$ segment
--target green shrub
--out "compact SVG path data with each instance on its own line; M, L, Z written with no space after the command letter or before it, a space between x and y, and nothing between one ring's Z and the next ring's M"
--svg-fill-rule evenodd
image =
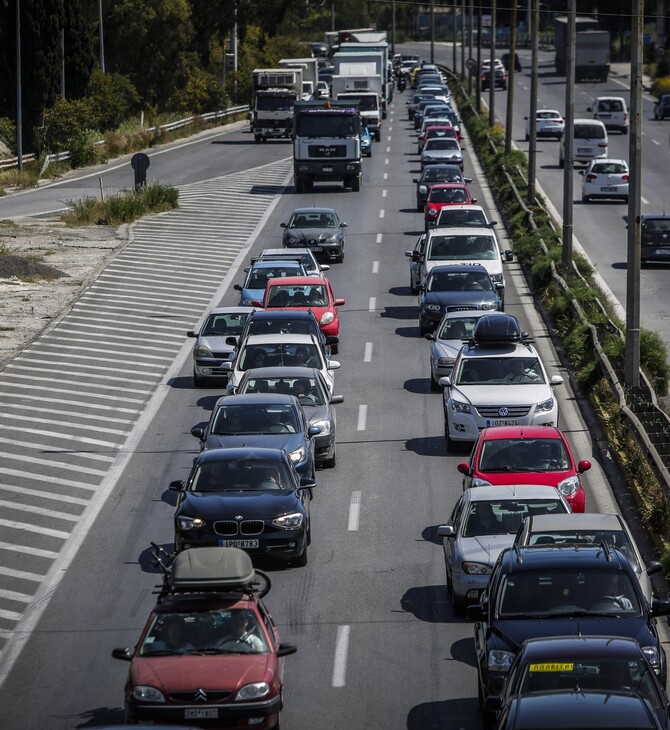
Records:
M664 94L670 94L670 76L657 77L652 83L651 94L659 98Z
M57 152L71 149L72 144L82 136L82 130L91 130L96 128L96 115L89 99L84 98L76 100L57 99L52 108L45 111L43 125L38 132L42 149L48 152Z
M114 73L103 73L97 68L91 76L87 90L88 101L97 128L104 131L116 128L139 110L140 100L138 93L131 81L125 75Z
M15 122L13 120L6 117L0 117L0 140L9 148L13 155L17 155L16 141L17 143L17 131Z
M98 161L98 153L96 145L96 141L98 141L98 134L93 130L83 130L68 141L68 148L71 154L70 159L71 165L74 169L91 165Z

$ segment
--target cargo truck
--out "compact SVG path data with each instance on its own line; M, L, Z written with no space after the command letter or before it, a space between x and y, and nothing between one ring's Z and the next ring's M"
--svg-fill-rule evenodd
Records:
M331 94L334 99L341 100L358 100L360 113L374 139L380 142L381 136L382 102L382 77L373 74L374 64L341 64L340 69L345 74L332 76Z
M300 100L302 92L302 69L276 68L274 69L257 69L253 71L253 95L250 116L250 122L251 130L257 143L264 142L269 138L291 138L293 119L293 108L296 101Z
M374 64L374 71L371 75L377 76L381 79L379 80L382 114L382 118L386 118L387 114L387 106L391 99L389 96L389 85L385 84L384 55L381 51L369 51L363 49L361 50L349 50L337 53L332 57L333 75L353 75L360 76L364 73L360 71L352 72L350 64ZM378 82L374 81L373 86L376 90ZM369 73L369 66L366 66L365 73Z
M278 66L289 68L297 68L302 69L303 76L302 81L301 98L304 100L312 99L318 79L318 60L315 58L289 58L278 61Z
M362 179L362 163L360 138L362 123L356 102L331 100L296 101L293 124L294 178L296 193L310 191L315 181L342 181L345 188L350 188L354 191L360 191Z
M598 29L598 22L595 18L583 17L577 17L575 24L576 28L575 41L575 83L590 80L602 82L607 82L610 67L610 32ZM568 25L568 18L564 16L554 18L555 38L555 66L557 74L565 76L567 67Z
M377 42L357 42L341 43L339 50L340 53L381 53L383 58L382 67L382 75L384 87L384 99L386 103L391 103L393 96L393 70L391 61L389 55L389 48L388 43L384 39ZM353 37L365 37L362 33Z

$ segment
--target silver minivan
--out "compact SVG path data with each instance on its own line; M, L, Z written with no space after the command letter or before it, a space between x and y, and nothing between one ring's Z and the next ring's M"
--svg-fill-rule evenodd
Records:
M606 127L602 121L591 119L575 119L574 123L573 142L573 162L587 164L594 159L608 156L608 137ZM565 140L566 136L564 133L559 146L559 167L563 168L565 164Z
M628 134L629 122L629 118L627 106L625 99L621 97L607 96L597 97L593 106L586 109L593 113L593 118L603 122L607 130L617 130L624 134Z

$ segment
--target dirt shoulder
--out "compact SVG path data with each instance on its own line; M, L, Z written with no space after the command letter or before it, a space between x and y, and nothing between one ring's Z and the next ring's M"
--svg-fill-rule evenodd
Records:
M128 229L125 225L118 229L102 226L68 228L57 218L30 219L0 220L0 371L21 351L66 314L82 293L95 279L105 266L127 242Z

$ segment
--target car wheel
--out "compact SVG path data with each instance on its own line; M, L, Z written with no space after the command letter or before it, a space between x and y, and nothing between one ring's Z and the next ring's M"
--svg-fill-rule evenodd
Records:
M583 203L587 203L591 201L590 200L589 196L585 195L582 195L582 201Z
M559 157L559 168L563 169L564 167L564 159L561 157Z
M336 465L336 457L335 446L334 448L332 458L324 460L323 465L324 468L334 468Z
M464 616L465 612L465 607L463 603L456 597L453 586L453 582L451 578L449 573L447 571L446 575L447 585L447 589L450 599L452 603L452 608L454 616L460 617Z
M301 554L295 558L294 557L291 561L295 566L300 567L305 567L308 562L308 552L307 543L306 543L303 550Z
M344 249L342 249L338 256L335 257L334 261L337 263L343 263L344 261Z
M360 191L361 187L361 180L360 176L354 176L352 179L351 184L351 188L353 192L356 192Z
M417 212L422 212L424 211L424 207L417 199L417 203L416 208Z
M445 432L445 437L448 451L453 452L457 451L457 445L455 441L450 437L450 430L448 416L447 418L445 414L444 426Z
M204 383L203 379L199 376L197 374L194 369L193 376L194 387L201 387L205 384Z
M414 284L414 283L411 276L410 277L410 290L411 294L418 294L418 286Z
M254 135L255 144L256 143L260 143L261 141L261 135Z
M295 189L296 193L300 194L304 192L305 187L304 184L304 180L301 176L297 176L295 179Z
M419 320L419 333L422 338L428 332L428 328L423 324L421 320Z
M339 352L339 343L337 344L329 346L331 347L331 351L330 349L332 355L337 355Z
M440 391L441 387L435 379L431 370L430 383L432 392L433 391Z

